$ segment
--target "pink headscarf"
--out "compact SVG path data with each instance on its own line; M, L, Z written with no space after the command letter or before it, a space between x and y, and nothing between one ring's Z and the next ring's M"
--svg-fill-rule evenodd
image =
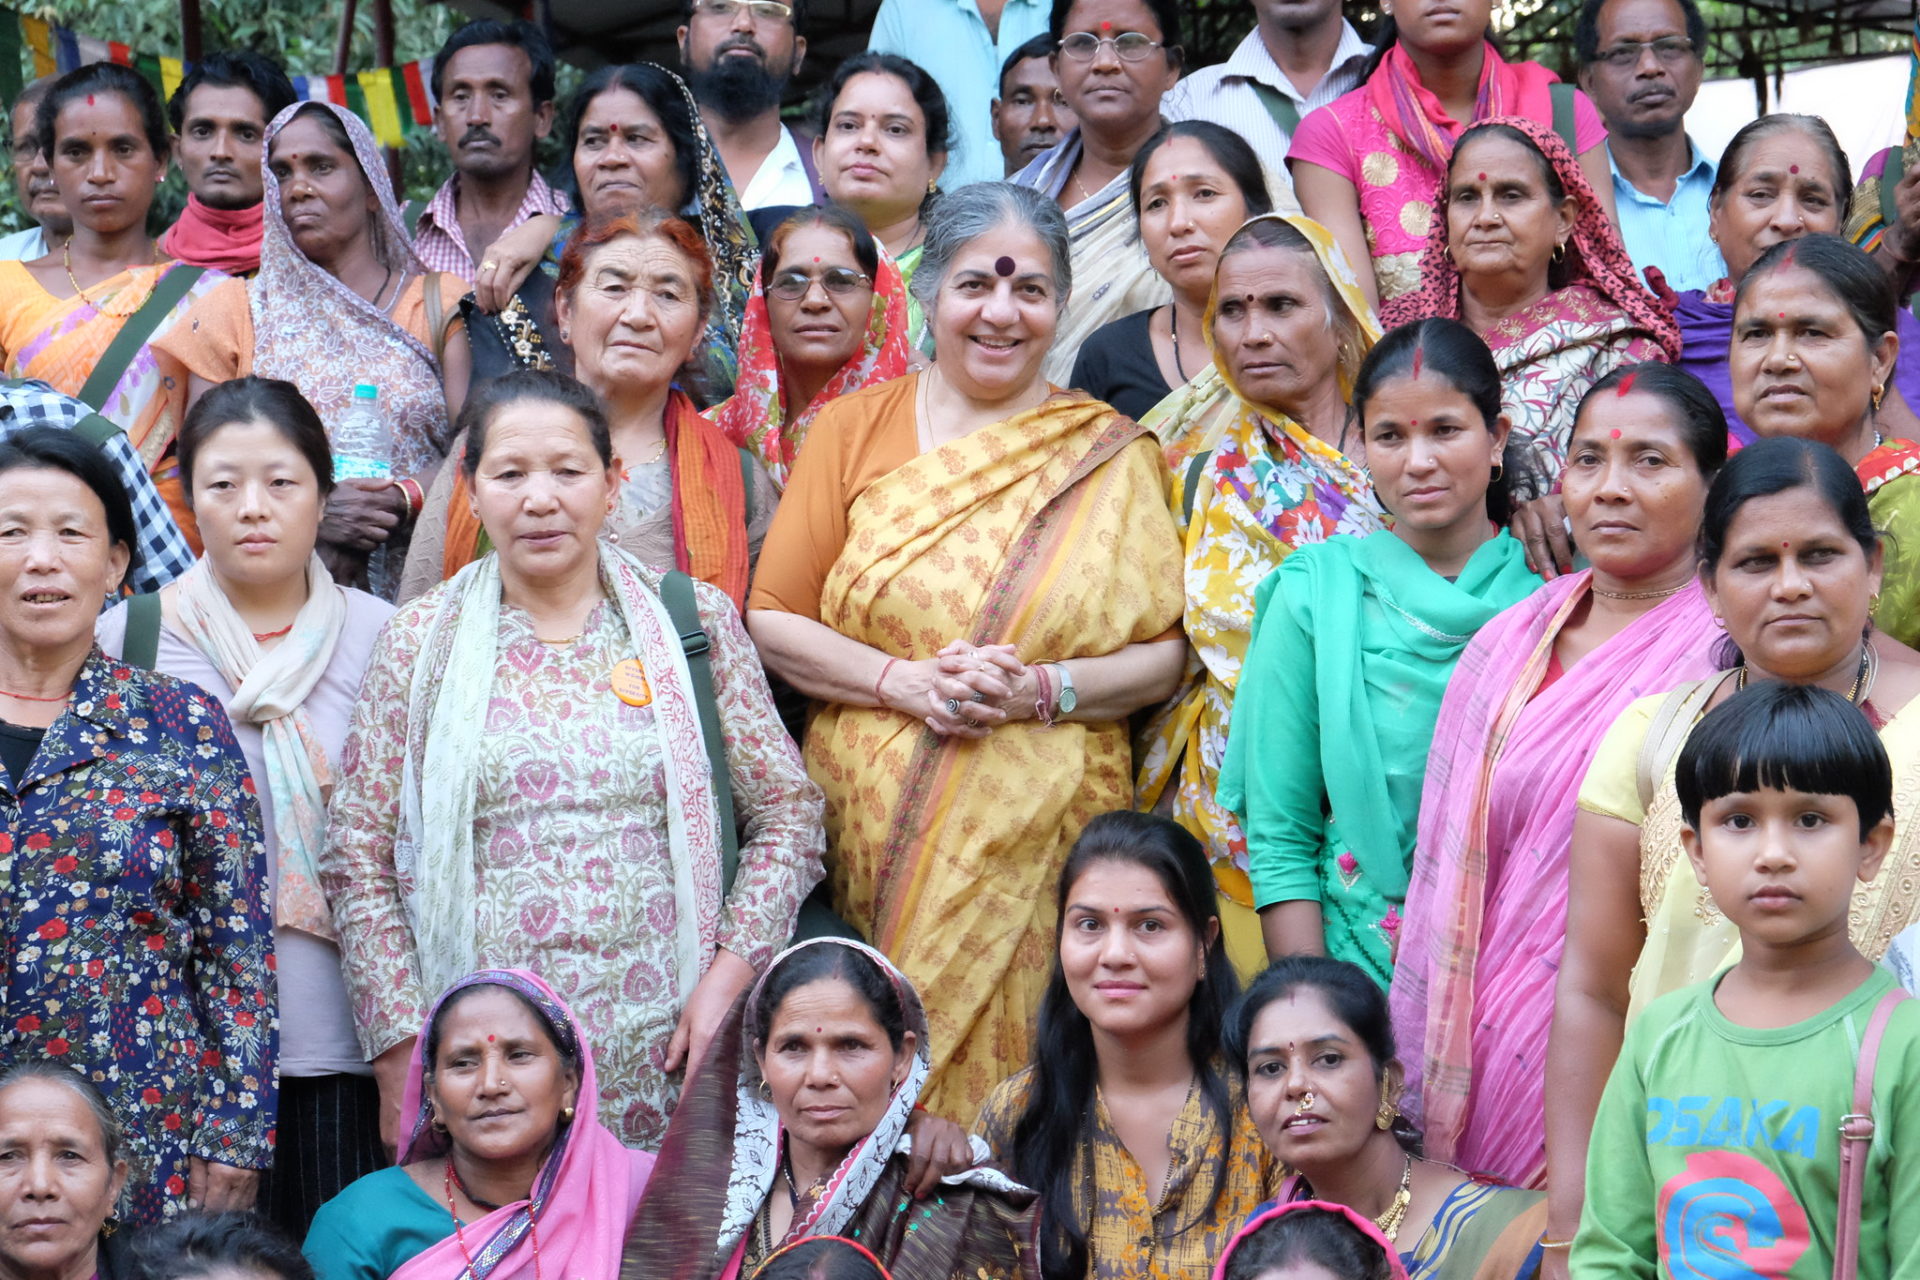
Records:
M552 1025L563 1049L576 1055L580 1077L574 1120L566 1124L534 1183L531 1199L507 1204L420 1253L395 1272L391 1280L535 1280L535 1249L520 1246L537 1231L541 1273L563 1280L617 1280L626 1231L655 1162L651 1154L626 1148L597 1118L598 1087L592 1054L570 1009L543 980L526 970L480 970L454 983L435 1002L413 1051L400 1115L410 1129L399 1144L399 1165L443 1154L449 1148L445 1133L432 1129L424 1084L428 1032L449 997L479 984L501 986L530 1001Z
M1213 1272L1213 1280L1225 1280L1230 1260L1237 1249L1258 1231L1289 1214L1315 1210L1330 1212L1341 1216L1358 1231L1383 1249L1388 1262L1390 1280L1407 1280L1407 1273L1398 1253L1393 1245L1375 1224L1346 1205L1311 1199L1280 1203L1255 1213L1233 1238L1221 1255Z

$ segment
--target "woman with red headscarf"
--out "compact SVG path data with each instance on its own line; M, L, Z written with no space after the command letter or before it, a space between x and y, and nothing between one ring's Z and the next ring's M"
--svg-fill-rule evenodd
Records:
M1419 287L1391 300L1381 312L1385 328L1434 316L1459 319L1485 339L1501 372L1503 409L1513 425L1503 462L1515 512L1515 532L1527 549L1529 566L1547 577L1572 567L1558 487L1577 407L1587 388L1617 366L1651 360L1675 362L1682 346L1669 304L1654 297L1639 281L1621 241L1570 149L1549 128L1514 115L1476 124L1461 135L1436 195L1436 213L1421 262Z

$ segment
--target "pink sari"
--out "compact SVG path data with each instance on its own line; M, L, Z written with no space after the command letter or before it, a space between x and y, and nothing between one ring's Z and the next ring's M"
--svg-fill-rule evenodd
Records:
M1541 690L1557 634L1588 593L1589 571L1557 579L1483 626L1464 652L1446 691L1430 753L1401 946L1390 996L1396 1042L1407 1071L1407 1111L1424 1127L1428 1157L1521 1187L1540 1186L1544 1175L1544 1068L1555 981L1564 942L1569 849L1578 790L1602 736L1629 702L1711 672L1713 647L1721 634L1697 583L1655 606Z
M579 1034L573 1013L542 979L525 970L481 970L455 982L440 996L424 1025L431 1027L440 1007L455 993L476 985L501 985L533 1003L557 1033L563 1049L576 1055L581 1076L573 1120L562 1127L561 1135L532 1186L532 1198L506 1204L421 1252L394 1273L390 1280L533 1280L537 1273L561 1280L617 1280L626 1231L654 1164L653 1155L624 1147L598 1120L598 1088L591 1048ZM425 1027L414 1048L401 1110L402 1124L411 1125L397 1152L400 1166L445 1154L446 1136L432 1128L423 1089ZM537 1230L537 1246L527 1239Z

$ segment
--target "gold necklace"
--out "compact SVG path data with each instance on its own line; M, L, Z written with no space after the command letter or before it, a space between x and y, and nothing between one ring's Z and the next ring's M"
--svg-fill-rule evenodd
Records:
M1878 658L1870 640L1863 642L1860 660L1855 677L1847 694L1848 702L1862 706L1877 676ZM1747 686L1749 668L1743 664L1736 671L1736 692L1743 691Z
M1397 1234L1405 1219L1411 1199L1412 1156L1408 1154L1402 1177L1391 1204L1385 1212L1372 1220L1390 1243L1397 1243Z
M71 235L62 246L63 269L78 299L88 305L95 305L78 282L71 268ZM150 251L150 261L147 265L151 265L160 261L157 240Z
M1684 590L1693 583L1691 578L1671 588L1634 592L1625 592L1609 591L1596 586L1591 588L1594 595L1603 598L1626 601L1667 598Z

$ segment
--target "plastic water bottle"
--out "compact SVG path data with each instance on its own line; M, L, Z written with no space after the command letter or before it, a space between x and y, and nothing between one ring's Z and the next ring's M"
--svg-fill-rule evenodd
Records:
M355 385L351 407L333 430L334 476L336 481L348 479L387 479L392 475L392 434L378 406L379 388L365 383Z

